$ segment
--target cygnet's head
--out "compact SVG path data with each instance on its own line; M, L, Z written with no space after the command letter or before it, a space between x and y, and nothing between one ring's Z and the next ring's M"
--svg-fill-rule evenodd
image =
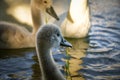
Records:
M56 47L60 46L60 45L68 47L72 47L72 46L69 42L64 39L58 26L53 24L46 24L48 25L44 25L38 30L37 35L37 39L38 45L41 44L48 46L49 48Z

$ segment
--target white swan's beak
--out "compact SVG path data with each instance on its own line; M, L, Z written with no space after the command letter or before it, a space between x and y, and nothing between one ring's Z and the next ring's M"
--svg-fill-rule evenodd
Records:
M62 41L60 43L61 46L70 47L72 47L72 44L67 41L68 40L62 39Z
M56 13L53 7L51 5L51 7L46 9L46 12L57 20L59 20L59 18Z

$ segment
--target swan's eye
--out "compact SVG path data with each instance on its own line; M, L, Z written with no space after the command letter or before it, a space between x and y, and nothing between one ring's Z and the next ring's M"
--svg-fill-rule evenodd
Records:
M45 4L47 4L47 1L44 1Z

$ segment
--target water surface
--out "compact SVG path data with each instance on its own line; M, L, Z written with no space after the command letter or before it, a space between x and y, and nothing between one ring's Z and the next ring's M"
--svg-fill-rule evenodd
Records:
M89 34L88 33L89 39L89 48L87 50L86 54L87 54L85 58L83 58L83 69L79 71L79 72L83 74L86 80L120 80L120 0L89 0L90 4L91 18L91 28Z

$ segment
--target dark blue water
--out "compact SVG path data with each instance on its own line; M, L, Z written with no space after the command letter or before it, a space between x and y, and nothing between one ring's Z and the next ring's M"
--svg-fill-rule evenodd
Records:
M18 49L16 50L0 50L0 80L40 80L41 76L40 68L39 65L38 60L36 54L36 50L34 49ZM67 58L65 54L65 48L62 48L58 49L53 49L52 51L54 52L53 56L55 60L58 65L60 70L63 72L64 72L62 67L65 65L65 62L60 59L63 58ZM62 53L64 54L61 54Z
M35 50L33 49L22 49L18 50L0 50L0 80L19 80L26 79L30 80L31 79L31 75L33 74L32 68L31 68L34 63L35 65L35 61L31 58L35 55Z
M90 5L91 21L91 28L88 35L89 37L89 47L86 53L87 54L86 57L83 58L83 64L81 64L85 67L83 69L79 71L84 76L86 80L120 80L120 0L89 0Z

